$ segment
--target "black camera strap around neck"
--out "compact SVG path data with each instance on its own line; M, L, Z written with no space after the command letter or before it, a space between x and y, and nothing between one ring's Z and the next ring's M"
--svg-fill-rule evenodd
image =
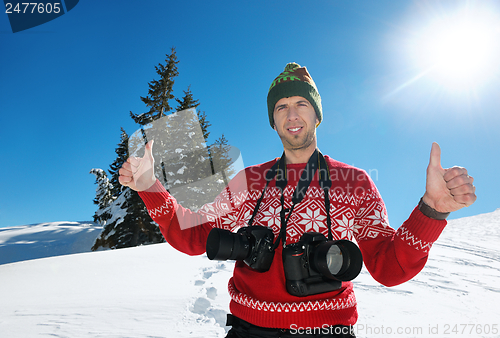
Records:
M287 185L287 174L285 153L283 152L282 156L271 168L266 174L266 184L260 197L255 207L252 215L248 223L251 226L260 206L266 190L270 182L276 177L276 187L280 189L281 193L280 203L281 203L280 219L281 223L280 233L274 244L273 250L279 245L280 241L286 246L286 226L296 204L300 203L303 199L310 184L317 170L319 169L319 186L323 189L325 198L325 208L327 216L328 239L332 240L331 222L330 213L329 189L331 188L331 181L328 167L326 161L317 148L307 162L305 169L302 173L292 197L292 205L290 209L285 209L284 204L284 190ZM286 214L288 211L288 217Z

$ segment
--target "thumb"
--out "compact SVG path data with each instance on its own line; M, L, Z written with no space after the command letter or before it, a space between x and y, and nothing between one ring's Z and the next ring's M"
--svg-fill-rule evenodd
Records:
M442 168L441 165L441 150L439 145L435 142L433 142L430 155L429 167L433 167Z
M154 142L154 140L152 140L148 142L145 147L145 152L144 157L154 158L153 157L152 150Z

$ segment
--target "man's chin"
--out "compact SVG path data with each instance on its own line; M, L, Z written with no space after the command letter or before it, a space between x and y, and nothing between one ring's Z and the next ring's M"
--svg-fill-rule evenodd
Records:
M314 138L310 139L305 135L296 135L292 137L286 137L279 135L283 144L284 148L293 151L306 149L310 147L314 142Z
M300 143L288 143L288 147L287 148L294 151L303 150L308 149L314 143L312 142L302 142Z

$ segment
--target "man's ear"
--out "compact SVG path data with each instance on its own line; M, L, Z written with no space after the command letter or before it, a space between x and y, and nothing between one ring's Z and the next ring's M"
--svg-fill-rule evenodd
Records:
M315 124L316 128L318 127L320 123L318 118L316 116L316 126Z
M277 131L276 125L274 123L274 130Z

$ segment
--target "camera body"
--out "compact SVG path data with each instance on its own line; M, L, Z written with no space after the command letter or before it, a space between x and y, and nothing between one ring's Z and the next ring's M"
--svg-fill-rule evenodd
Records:
M342 287L342 281L348 281L354 279L360 273L362 266L362 256L358 247L352 242L347 240L327 241L326 237L322 234L317 232L309 232L303 234L298 242L286 246L283 250L282 256L286 282L287 291L292 295L301 297L305 296L333 291Z
M268 271L274 258L274 248L273 250L274 235L271 228L262 226L250 226L240 228L236 234L228 230L215 228L211 230L207 239L207 243L206 250L208 258L212 260L243 260L249 267L260 272Z

